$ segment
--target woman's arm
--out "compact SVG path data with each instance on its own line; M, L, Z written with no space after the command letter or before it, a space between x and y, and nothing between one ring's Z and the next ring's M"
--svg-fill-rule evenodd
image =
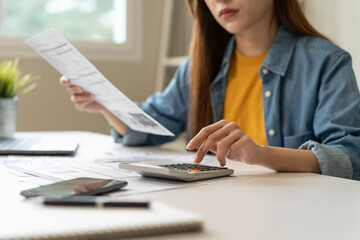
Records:
M242 131L237 124L233 122L229 122L225 120L222 120L204 128L191 140L186 147L190 150L198 149L193 162L200 163L208 151L216 152L216 154L221 166L226 165L226 158L232 160L244 162L248 164L254 164L264 166L277 171L296 172L305 172L320 173L320 170L318 162L311 150L300 150L275 147L261 146L254 143L251 138Z
M261 154L259 158L259 162L256 164L281 172L302 172L321 173L318 162L315 156L311 150L302 150L276 147L260 146L261 150L260 149Z
M63 75L60 79L60 84L66 87L66 91L71 95L71 100L79 111L82 111L96 113L101 113L109 123L119 134L123 136L127 134L128 128L126 124L125 124L119 119L104 107L100 104L96 102L93 94L89 93L84 93L83 89L79 86L75 86L71 85L70 79Z
M169 130L175 134L175 137L171 136L162 136L135 131L129 128L119 119L100 104L96 102L94 96L89 93L84 93L83 89L79 86L72 86L69 79L67 77L63 76L60 80L61 85L65 86L67 91L71 96L71 100L73 101L76 108L81 111L100 113L104 116L111 126L111 133L116 142L120 142L126 145L158 145L176 139L185 129L187 118L187 114L189 103L189 60L187 60L179 67L170 83L164 91L156 93L151 96L139 106L142 110L152 117Z

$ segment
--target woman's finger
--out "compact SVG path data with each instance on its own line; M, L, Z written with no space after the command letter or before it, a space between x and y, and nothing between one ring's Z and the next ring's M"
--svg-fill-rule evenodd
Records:
M76 108L77 109L81 111L85 111L87 110L87 106L93 102L91 101L83 101L81 102L77 102L74 104Z
M63 75L60 79L60 84L64 86L68 86L72 83L70 83L70 79L68 77L64 76Z
M75 103L88 102L92 102L94 99L94 95L89 93L85 94L73 94L70 99L71 99L71 101Z
M220 122L215 123L203 128L187 145L186 148L190 150L194 150L199 148L203 143L208 136L214 132L220 129L227 124L228 124L228 121L224 120L218 121Z
M238 131L233 131L227 136L217 143L217 151L216 156L221 166L225 166L226 164L226 158L232 148L233 144L241 139L245 134L239 129Z
M200 163L205 155L209 151L214 151L214 148L216 148L216 152L217 158L221 166L224 166L226 163L226 157L233 143L246 134L240 129L236 123L229 123L221 129L212 134L207 138L202 146L198 150L194 158L194 163Z
M221 140L225 138L230 132L225 128L221 128L207 136L207 137L198 149L194 157L194 162L196 163L200 163L205 156L211 149L211 148Z
M82 87L78 86L70 86L66 88L66 90L70 95L79 94L83 93L83 91Z

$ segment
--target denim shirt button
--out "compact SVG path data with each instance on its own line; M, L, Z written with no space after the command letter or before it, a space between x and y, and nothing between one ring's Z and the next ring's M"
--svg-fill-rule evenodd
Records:
M271 95L271 91L266 91L265 93L265 97L269 98Z
M276 132L274 131L276 130L270 129L268 132L268 133L270 136L274 136Z
M263 74L266 75L269 73L269 70L265 68L263 68L262 71Z

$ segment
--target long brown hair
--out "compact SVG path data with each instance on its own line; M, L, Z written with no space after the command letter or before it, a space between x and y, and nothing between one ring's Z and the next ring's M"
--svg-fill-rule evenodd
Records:
M193 27L192 38L190 47L191 65L191 69L190 76L191 80L190 89L190 101L189 118L190 130L193 136L203 128L213 122L213 114L210 96L210 85L216 76L219 70L225 48L232 35L223 29L216 21L206 5L204 0L187 0L187 5L193 19ZM297 34L304 35L310 35L320 37L326 39L323 35L318 32L307 20L297 0L274 0L274 16L278 22L291 31Z

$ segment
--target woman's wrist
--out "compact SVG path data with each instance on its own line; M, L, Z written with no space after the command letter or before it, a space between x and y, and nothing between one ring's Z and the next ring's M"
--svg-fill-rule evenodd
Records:
M259 146L259 153L255 164L263 166L277 171L292 172L304 172L321 173L318 162L315 156L311 150L303 150L286 148L276 147L263 146Z
M271 161L269 159L271 149L267 146L262 145L258 145L258 155L255 160L255 162L254 164L266 167L270 168L269 167Z
M127 134L128 128L126 124L125 124L113 114L108 110L105 108L101 113L108 122L119 134L123 136Z

